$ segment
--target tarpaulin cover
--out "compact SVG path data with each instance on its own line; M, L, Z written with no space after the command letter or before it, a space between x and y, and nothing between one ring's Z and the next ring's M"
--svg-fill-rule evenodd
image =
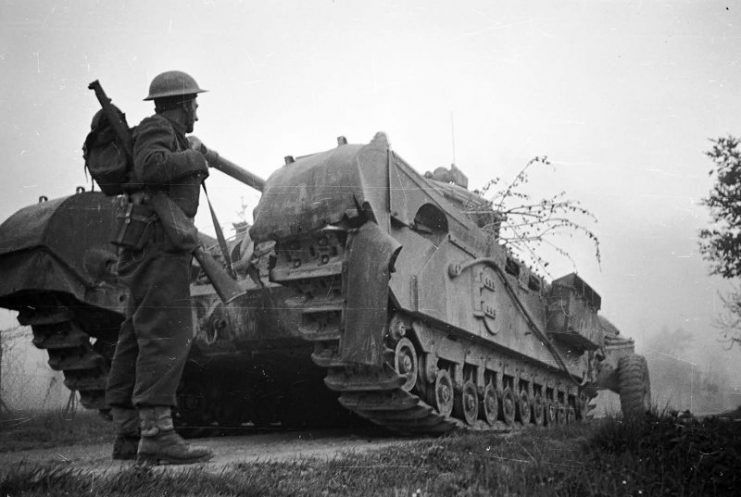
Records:
M70 197L63 197L25 207L16 212L0 225L0 255L5 255L9 253L43 245L45 232L51 218L54 214Z
M27 272L49 271L48 264L55 260L65 268L66 277L76 276L87 286L95 283L86 271L84 265L85 255L90 249L97 248L115 253L115 248L110 244L111 232L115 225L113 199L97 192L89 192L56 199L26 207L15 213L0 226L0 260L5 260L16 254L40 251L44 253L45 263L39 267L31 265L25 268ZM66 283L55 284L49 280L50 276L46 276L46 282L53 287L68 285ZM13 260L23 260L15 256ZM30 259L39 263L40 259ZM39 278L32 274L28 277Z
M85 287L80 279L70 269L60 262L53 254L42 248L36 248L0 256L0 273L2 277L0 281L0 306L15 309L23 302L23 293L46 292L59 292L73 295L79 300L83 300L85 296Z

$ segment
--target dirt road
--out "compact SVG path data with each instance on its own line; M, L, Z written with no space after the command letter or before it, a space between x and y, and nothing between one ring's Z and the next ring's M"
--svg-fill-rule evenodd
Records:
M332 459L346 452L362 452L381 449L394 445L416 443L411 439L373 433L362 435L354 434L350 431L330 430L318 431L314 430L276 433L258 433L236 436L194 439L191 443L208 447L216 454L212 461L203 465L209 469L218 470L229 464L239 462L274 461L309 458ZM85 470L100 471L114 471L132 464L131 462L115 462L110 459L111 444L94 444L92 445L76 445L52 448L0 453L0 467L24 461L31 463L54 463L68 465Z

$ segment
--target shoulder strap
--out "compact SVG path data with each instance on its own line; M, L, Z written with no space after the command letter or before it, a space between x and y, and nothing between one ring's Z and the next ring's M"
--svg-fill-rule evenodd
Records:
M219 223L206 189L205 180L201 184L208 203L218 242L225 262L226 268L230 276L236 279L236 276L232 266L228 248L223 232Z

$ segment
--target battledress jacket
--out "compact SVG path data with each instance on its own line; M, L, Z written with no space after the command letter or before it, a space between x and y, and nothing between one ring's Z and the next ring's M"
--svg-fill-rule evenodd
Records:
M134 146L134 181L145 190L163 190L183 211L190 218L194 217L198 209L200 184L204 178L208 176L208 166L202 154L189 148L184 126L157 114L143 120L133 131Z
M121 281L129 287L131 294L125 320L122 324L108 379L106 400L109 405L128 408L146 406L175 406L177 389L186 362L194 328L190 297L191 254L168 242L160 224L156 222L151 239L139 253L125 250L120 253L118 270ZM162 116L156 115L145 119L134 129L134 167L136 190L151 191L162 190L191 218L195 215L198 207L199 187L202 180L208 173L207 164L201 154L189 149L183 127Z

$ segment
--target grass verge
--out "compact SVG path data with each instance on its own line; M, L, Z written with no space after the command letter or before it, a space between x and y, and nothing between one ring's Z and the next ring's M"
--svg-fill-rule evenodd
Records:
M165 497L172 495L309 496L347 495L394 496L654 496L736 495L741 485L741 423L716 420L683 420L671 416L651 417L637 421L610 419L588 425L573 425L546 430L534 429L503 436L487 433L457 434L363 454L351 454L329 461L313 459L287 463L239 463L214 472L207 467L191 467L176 471L165 468L129 468L117 473L95 475L68 467L21 465L0 473L0 496L50 495L135 495Z
M0 417L0 452L6 452L31 449L38 449L85 443L110 442L114 435L112 424L104 420L95 412L86 410L78 412L71 416L66 415L61 411L14 411Z

